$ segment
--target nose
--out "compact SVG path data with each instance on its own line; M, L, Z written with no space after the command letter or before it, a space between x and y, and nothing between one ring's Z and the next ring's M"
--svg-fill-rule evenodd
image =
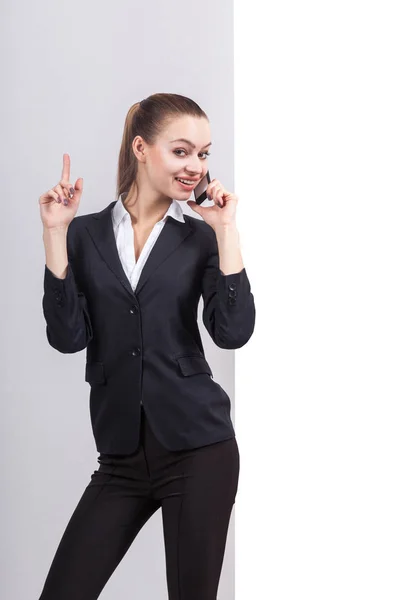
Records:
M195 178L200 178L203 174L203 169L199 170L191 169L193 170L186 169L186 175L187 173L188 177Z
M198 159L199 160L187 166L186 171L189 175L193 177L202 175L203 169L203 165L200 159Z

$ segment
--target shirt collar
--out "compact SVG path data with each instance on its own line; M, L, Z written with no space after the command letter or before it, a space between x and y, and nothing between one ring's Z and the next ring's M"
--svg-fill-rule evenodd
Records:
M122 199L126 197L126 193L122 193L119 197L113 209L112 213L113 221L115 226L119 226L123 218L130 214L129 213L123 204ZM178 201L173 199L168 209L162 218L159 222L166 222L168 215L181 222L185 222L182 209Z

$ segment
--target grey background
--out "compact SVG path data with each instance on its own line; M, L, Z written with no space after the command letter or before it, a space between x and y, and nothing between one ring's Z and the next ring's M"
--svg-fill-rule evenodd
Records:
M84 177L84 191L78 215L100 210L115 199L116 167L125 116L131 104L154 92L173 92L191 96L210 117L213 144L209 161L211 176L220 179L228 189L233 189L233 8L231 0L194 2L83 2L54 3L9 1L1 4L2 84L2 141L1 148L2 182L1 257L2 264L1 323L1 392L2 404L1 437L2 496L1 509L1 565L2 597L13 600L38 598L55 552L68 521L98 463L89 417L89 386L84 380L85 351L72 355L62 355L48 345L42 312L43 278L45 260L38 197L60 180L63 152L71 156L71 181ZM159 510L146 524L104 588L102 600L137 598L144 600L167 599L161 514ZM218 381L233 399L234 352L216 348L199 320L199 324L209 362ZM234 598L234 514L233 510L219 592L219 600ZM185 213L194 214L188 206L183 206Z

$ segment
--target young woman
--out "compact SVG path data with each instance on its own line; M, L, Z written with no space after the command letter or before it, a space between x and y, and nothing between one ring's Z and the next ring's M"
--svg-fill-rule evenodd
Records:
M210 139L209 118L194 101L184 96L160 93L132 106L127 115L119 158L117 199L100 212L75 217L83 191L83 178L70 185L70 157L64 153L61 181L39 198L46 257L43 304L47 338L52 347L65 354L87 349L85 379L90 385L90 414L100 467L94 472L64 532L45 582L40 600L95 600L147 520L161 507L165 545L169 600L216 600L231 511L235 501L239 472L239 454L230 412L230 398L214 379L204 353L197 322L198 301L204 297L203 321L213 341L221 348L234 349L243 346L253 334L255 319L254 299L242 260L235 217L238 198L214 178L208 186L207 195L215 204L205 208L190 200L188 204L201 218L185 215L179 203L187 201L196 183L207 174Z

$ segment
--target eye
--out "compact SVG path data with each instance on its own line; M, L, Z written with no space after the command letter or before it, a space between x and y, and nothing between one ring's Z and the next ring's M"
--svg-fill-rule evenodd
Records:
M210 152L207 151L199 154L204 154L205 156L206 157L202 159L204 160L210 156ZM187 152L183 149L176 149L178 150L174 150L175 155L178 152L185 152L185 153ZM179 155L177 156L181 156L183 155Z

